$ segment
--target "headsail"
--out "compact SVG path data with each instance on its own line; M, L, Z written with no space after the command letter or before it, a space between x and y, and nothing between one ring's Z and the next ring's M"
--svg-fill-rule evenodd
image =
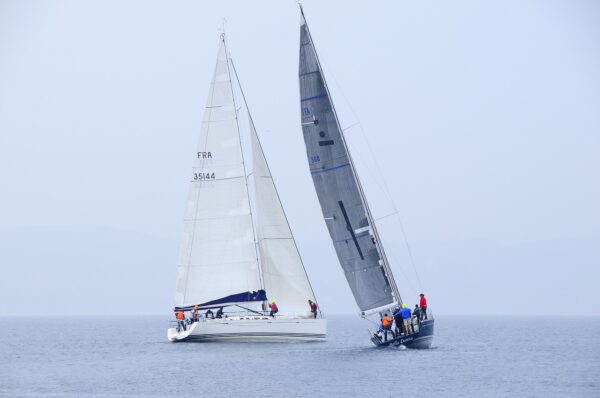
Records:
M316 51L301 8L299 78L302 127L310 169L325 220L339 260L359 308L364 312L372 312L402 302L389 267L359 181L344 139Z
M296 313L301 312L309 312L310 308L307 302L308 299L316 301L282 206L253 123L250 117L250 129L254 167L253 174L256 197L257 235L262 273L265 286L270 298L276 299L278 304L287 311Z
M195 304L216 303L222 304L234 301L260 301L265 299L258 264L247 183L229 67L224 37L222 37L215 69L204 114L198 147L192 172L179 257L175 301L176 307L185 308Z

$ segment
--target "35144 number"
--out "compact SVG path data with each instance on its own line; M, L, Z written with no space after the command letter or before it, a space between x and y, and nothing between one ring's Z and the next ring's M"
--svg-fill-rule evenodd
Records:
M202 173L194 173L193 178L195 181L206 180L213 180L215 179L215 175L214 171L213 173L206 172L208 173L200 172Z

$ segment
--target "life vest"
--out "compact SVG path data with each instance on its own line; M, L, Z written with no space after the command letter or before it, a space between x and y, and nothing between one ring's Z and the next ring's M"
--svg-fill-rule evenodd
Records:
M270 309L275 312L279 311L278 310L278 308L276 304L274 303L270 303L272 304L269 304Z
M384 328L388 328L391 327L392 323L392 319L387 316L384 316L382 320L382 324Z
M179 311L177 312L176 313L176 319L181 320L185 320L185 316L184 312Z
M419 306L422 308L426 308L427 306L427 301L425 297L426 296L421 296L420 298L420 302Z

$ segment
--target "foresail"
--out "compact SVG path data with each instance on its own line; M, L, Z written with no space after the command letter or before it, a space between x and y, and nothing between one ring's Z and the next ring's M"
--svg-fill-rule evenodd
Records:
M253 173L256 198L256 225L261 267L264 283L269 299L275 299L283 313L310 314L308 299L316 301L302 262L265 158L263 151L254 126L250 118L250 129L253 158Z
M215 69L203 118L198 147L193 167L183 229L178 266L175 301L176 307L187 307L195 304L210 303L228 298L259 297L261 288L245 171L224 38L222 38Z
M303 17L301 21L299 74L301 103L301 119L310 170L325 220L339 260L358 306L362 312L395 304L399 300L394 298L391 282L388 277L383 259L378 250L375 234L370 224L351 162L334 110L319 62L305 21Z

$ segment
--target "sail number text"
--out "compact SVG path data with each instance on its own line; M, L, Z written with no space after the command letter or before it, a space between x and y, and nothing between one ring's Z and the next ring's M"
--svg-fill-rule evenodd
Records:
M214 180L215 178L215 174L213 171L212 173L208 172L195 172L193 176L194 181L210 180Z
M215 173L213 172L194 172L193 175L193 181L197 181L214 180L215 178ZM212 152L208 151L200 151L198 152L197 153L197 158L202 160L209 159L213 159L213 157ZM204 162L200 163L204 164Z
M320 162L321 160L319 155L313 155L309 157L309 158L311 164Z

